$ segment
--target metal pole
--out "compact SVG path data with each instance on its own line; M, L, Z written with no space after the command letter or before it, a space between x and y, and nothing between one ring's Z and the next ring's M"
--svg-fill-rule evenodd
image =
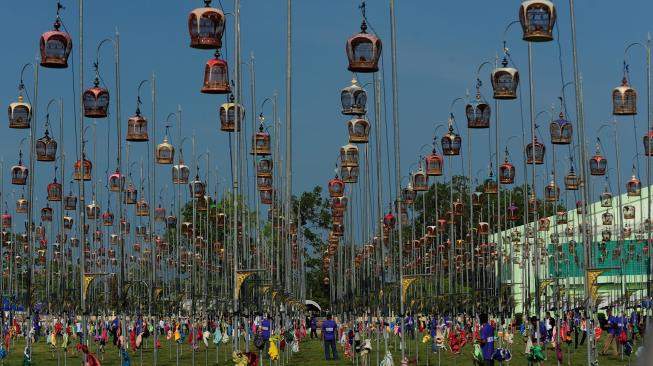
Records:
M149 208L149 232L148 234L150 243L152 264L151 265L151 280L149 288L148 315L150 323L152 320L152 305L154 298L153 294L155 290L156 282L156 245L154 245L155 241L153 240L154 226L154 220L155 197L154 193L156 189L156 166L155 162L150 162L148 169L151 169L151 173L148 180L149 184L150 201ZM151 118L152 128L152 158L156 160L156 78L154 74L152 74L151 81L151 104L152 114ZM156 366L157 360L157 349L155 345L153 348L153 365ZM153 344L156 345L157 333L155 330L153 337Z
M27 313L27 319L29 324L28 333L31 329L31 315L32 311L31 306L32 279L33 261L32 255L33 237L33 225L34 187L34 163L36 158L35 149L35 121L32 121L30 129L30 146L29 173L28 178L29 182L28 221L27 229L28 249L27 253L28 257L27 286L25 301L25 305ZM33 63L34 73L34 104L32 108L33 117L37 115L36 111L38 103L38 62ZM27 341L28 351L31 359L32 355L31 338L29 335Z
M81 174L79 182L79 209L80 225L79 223L81 248L80 249L80 296L81 302L82 324L83 328L82 333L85 341L87 341L86 305L85 302L86 300L83 288L85 273L85 260L84 249L86 244L85 221L85 190L84 175L86 174L84 160L84 116L83 93L80 93L80 162ZM84 89L83 37L84 32L83 11L84 0L79 0L79 57L80 91ZM87 360L87 356L85 353L83 357L85 363Z
M573 63L576 106L577 117L579 126L579 141L581 153L581 168L580 172L581 176L581 181L585 182L586 173L585 154L585 139L584 122L581 96L580 79L578 64L576 37L576 28L574 8L574 0L569 0L571 26ZM587 356L587 361L588 365L594 364L595 360L595 355L593 351L594 345L594 333L588 329L587 336L587 345L588 349ZM591 297L589 296L590 290L590 284L585 281L585 294L588 299L586 304L587 318L590 322L593 322L593 306ZM586 258L586 269L591 267L591 262L592 244L586 240L583 240ZM584 211L587 204L588 194L588 184L583 183L583 205L582 210ZM584 225L583 224L582 234L584 239L588 239Z
M286 182L285 186L286 190L286 224L289 225L291 221L292 175L292 0L287 0L287 51L286 58L287 58L286 81L286 152L285 162ZM286 292L290 289L289 276L290 278L290 266L288 265L289 255L286 258Z
M400 163L400 142L398 96L397 59L395 8L395 0L389 0L390 10L391 34L392 82L393 119L394 131L395 169L395 178L397 201L397 205L399 209L398 241L399 245L399 281L401 329L400 337L401 343L401 355L402 361L405 355L404 330L404 300L402 295L404 286L403 283L403 254L401 248L403 244L403 237L401 221L401 202L402 204L400 178L401 174Z

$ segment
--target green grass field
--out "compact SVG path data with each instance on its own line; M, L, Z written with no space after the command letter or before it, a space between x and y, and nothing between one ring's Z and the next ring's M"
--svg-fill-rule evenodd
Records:
M300 353L289 354L289 349L281 353L282 360L274 362L265 359L261 366L300 366L352 365L352 361L344 358L343 348L338 346L339 361L325 361L322 341L308 339L300 343ZM472 365L472 346L466 345L458 356L448 351L434 354L429 352L430 346L421 342L421 335L419 341L407 340L407 354L412 358L418 356L419 360L417 365ZM187 343L178 347L176 343L163 339L158 354L157 365L193 365L193 354ZM220 345L218 351L210 342L207 350L202 343L194 355L195 365L232 365L231 356L231 345ZM45 343L43 338L34 345L32 364L41 366L64 365L64 354L60 347L53 349ZM130 352L131 365L154 365L151 339L144 349ZM586 346L579 347L577 351L569 350L565 344L563 365L586 365ZM14 342L6 358L1 361L1 365L22 365L23 358L24 340ZM523 354L524 344L521 337L516 337L512 350L513 357L510 365L526 365L527 361ZM369 366L378 365L377 361L383 358L384 351L383 340L373 339ZM120 365L118 350L113 346L108 346L106 352L100 356L103 365ZM388 342L388 349L393 355L395 366L400 364L399 338L391 337ZM600 356L600 365L629 365L628 358ZM66 359L67 365L81 365L80 353L70 351L75 347L70 347ZM548 350L546 365L557 365L553 350ZM94 343L91 347L92 352L96 353L96 346Z

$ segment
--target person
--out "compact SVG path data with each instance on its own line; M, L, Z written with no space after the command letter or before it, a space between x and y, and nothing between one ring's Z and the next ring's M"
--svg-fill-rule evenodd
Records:
M317 320L314 314L311 318L310 323L310 335L311 339L316 338L318 338L317 333Z
M437 316L432 316L430 321L429 330L430 328L431 344L431 351L434 353L438 352L437 351L436 345L437 327L438 325L437 320Z
M406 318L405 328L408 335L410 335L410 339L415 339L415 335L414 328L415 324L414 323L414 319L413 315L409 313L407 317Z
M479 342L481 345L484 361L484 366L494 366L493 353L494 355L494 330L488 322L488 316L485 312L479 315L480 324L481 322L480 338Z
M332 318L331 314L327 314L327 319L322 324L322 337L324 341L325 357L326 360L330 360L330 350L333 356L333 360L338 360L338 356L336 348L336 342L337 324Z
M634 345L639 328L638 330L639 324L639 313L638 313L636 308L633 308L633 309L630 316L629 321L628 320L631 336L631 341Z
M605 327L609 334L605 338L602 354L606 355L605 354L611 346L614 356L618 356L617 346L618 326L618 319L612 313L612 309L607 309L607 322Z

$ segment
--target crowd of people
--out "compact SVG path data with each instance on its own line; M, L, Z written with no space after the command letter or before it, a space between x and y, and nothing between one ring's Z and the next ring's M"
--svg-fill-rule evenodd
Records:
M418 343L423 343L422 349L441 354L470 352L476 365L492 365L496 362L508 361L522 353L514 350L516 337L522 337L525 346L523 354L531 365L543 365L546 360L563 361L565 354L585 346L590 333L596 341L594 351L597 357L628 357L641 352L648 317L637 308L629 311L606 309L590 318L586 317L583 310L570 310L564 313L545 312L541 318L534 316L530 318L495 316L486 313L449 315L408 313L404 316L379 317L370 315L355 316L312 313L287 316L260 313L245 317L212 317L194 320L182 317L149 318L141 316L122 318L117 316L89 317L84 321L73 315L59 317L32 315L31 321L18 314L4 318L0 358L4 358L19 337L29 338L28 345L45 341L54 355L58 347L66 354L86 354L90 360L105 352L106 347L112 345L120 349L123 364L128 364L130 354L142 348L161 348L161 341L165 339L194 349L225 346L225 350L243 350L233 353L232 358L238 366L256 365L259 359L277 360L282 351L299 352L299 344L306 339L323 342L325 360L338 360L343 356L349 359L358 358L363 365L370 365L371 340L382 342L383 358L381 366L395 365L387 343L399 341L403 364L409 364L419 357ZM32 356L27 346L24 351L26 360Z

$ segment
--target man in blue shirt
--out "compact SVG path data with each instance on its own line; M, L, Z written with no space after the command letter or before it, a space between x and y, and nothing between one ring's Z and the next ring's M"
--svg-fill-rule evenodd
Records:
M405 320L405 326L406 332L409 336L410 334L410 339L415 339L415 335L414 328L415 324L414 323L414 318L412 314L408 314L408 315Z
M494 364L493 358L494 350L494 330L488 322L488 315L485 313L481 313L479 319L481 324L480 337L480 342L482 350L484 361L485 366L493 366Z
M606 353L611 346L614 356L618 356L617 345L618 327L619 319L612 314L612 309L607 309L607 322L606 326L608 334L605 338L603 351L602 354Z
M325 356L326 360L330 360L330 350L333 355L333 359L337 361L338 357L336 347L336 340L337 324L332 318L331 314L327 314L327 319L322 324L322 335L324 342Z
M310 324L310 335L311 339L316 338L318 338L316 331L317 329L317 320L315 316L314 315L311 317Z
M433 353L437 352L436 344L437 328L437 316L436 316L431 317L431 318L429 326L431 339L431 350Z

